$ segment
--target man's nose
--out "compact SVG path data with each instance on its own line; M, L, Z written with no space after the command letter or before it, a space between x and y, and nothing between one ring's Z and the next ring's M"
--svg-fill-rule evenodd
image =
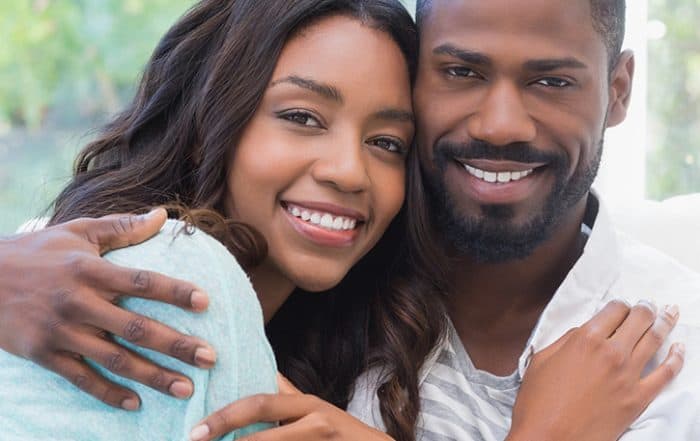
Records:
M467 126L470 137L496 145L507 145L518 142L532 142L536 135L536 128L535 123L528 111L518 86L506 81L496 81L486 93L478 106L477 110L470 118Z

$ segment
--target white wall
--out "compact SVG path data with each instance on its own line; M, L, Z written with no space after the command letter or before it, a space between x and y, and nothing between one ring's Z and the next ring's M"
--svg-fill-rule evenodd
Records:
M636 69L631 106L626 120L621 126L607 130L605 149L600 172L595 186L603 194L608 202L613 203L643 199L645 195L646 165L646 152L648 148L647 123L647 31L648 11L647 2L642 0L628 1L627 32L624 47L634 50L636 61Z

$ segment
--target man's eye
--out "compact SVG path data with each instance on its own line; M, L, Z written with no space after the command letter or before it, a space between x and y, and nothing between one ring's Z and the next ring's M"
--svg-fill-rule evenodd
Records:
M281 118L296 124L309 127L322 127L319 121L312 115L306 112L298 111L292 111L290 112L282 113L280 116Z
M445 69L445 72L448 76L461 78L472 77L479 77L479 75L473 70L466 67L460 66L453 66Z
M536 84L548 87L561 88L568 87L572 83L564 79L553 77L545 77L547 78L542 78L536 81Z
M368 143L377 147L390 152L395 153L404 154L406 149L401 141L390 138L376 138Z

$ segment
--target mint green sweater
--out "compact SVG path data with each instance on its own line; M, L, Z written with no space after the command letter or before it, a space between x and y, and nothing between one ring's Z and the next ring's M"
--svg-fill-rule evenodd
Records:
M181 232L183 223L169 220L158 235L142 244L112 252L104 257L119 265L155 271L195 283L210 295L210 306L205 314L194 314L169 305L138 299L129 299L124 302L125 307L158 320L186 334L199 336L212 344L217 351L217 366L211 370L202 370L154 352L138 348L133 349L161 365L182 372L193 380L196 393L188 400L184 401L169 397L137 383L117 377L98 367L107 377L136 391L142 399L141 409L134 413L111 408L80 391L66 380L27 361L0 351L0 440L58 440L85 441L108 440L188 440L189 431L204 417L238 399L258 393L272 393L276 391L276 366L274 356L265 336L261 309L249 280L235 259L218 241L198 230L191 235ZM264 426L258 425L226 436L227 441Z

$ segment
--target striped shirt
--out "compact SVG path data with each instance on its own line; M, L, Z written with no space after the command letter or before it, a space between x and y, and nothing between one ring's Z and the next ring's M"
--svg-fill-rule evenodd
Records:
M685 365L680 374L642 414L621 437L619 441L700 441L700 358L700 276L668 257L614 230L606 212L595 195L591 195L589 206L594 220L593 230L581 228L589 237L583 254L567 276L542 314L519 360L517 369L511 376L499 377L475 368L453 326L449 324L446 337L439 343L422 368L419 377L421 408L417 423L417 441L501 441L506 437L511 421L512 411L520 384L533 354L552 344L570 328L581 325L612 299L621 298L633 304L642 299L654 300L658 305L678 303L682 316L674 331L647 368L652 368L662 361L672 342L683 341L687 347ZM385 430L379 409L377 385L383 383L379 369L366 373L357 380L354 398L348 406L348 411L369 425Z

